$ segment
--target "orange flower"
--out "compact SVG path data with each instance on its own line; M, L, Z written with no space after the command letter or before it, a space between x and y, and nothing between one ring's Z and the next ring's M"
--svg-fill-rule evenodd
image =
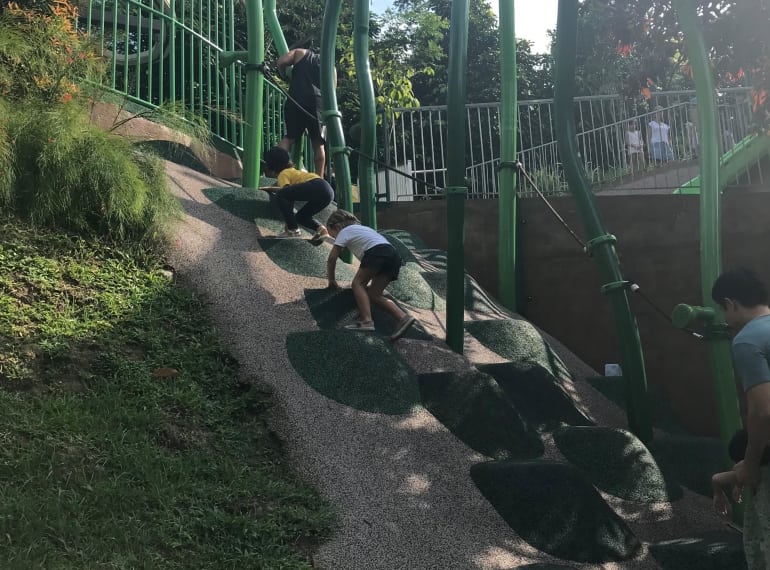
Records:
M64 93L61 99L61 100L63 103L67 103L71 101L72 100L72 96L71 93L67 92L65 93Z

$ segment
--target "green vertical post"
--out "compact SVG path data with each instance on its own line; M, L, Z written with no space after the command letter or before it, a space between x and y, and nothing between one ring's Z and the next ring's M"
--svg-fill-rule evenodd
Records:
M288 46L277 16L276 7L276 0L264 0L264 14L266 23L279 56L286 54L288 51Z
M703 303L715 310L711 328L712 334L707 335L710 362L715 384L715 392L724 454L727 462L727 445L735 432L742 425L736 392L730 345L721 311L711 298L712 285L721 272L721 226L719 164L719 119L712 73L707 51L699 25L695 7L690 0L674 0L674 4L686 42L690 63L693 69L698 104L700 175L700 259Z
M374 89L371 77L369 54L369 0L356 0L355 6L354 29L354 54L356 73L360 98L360 113L361 135L359 147L361 151L358 162L359 188L361 219L364 224L376 229L377 225L375 191L375 172L374 163L364 156L373 157L376 152L376 114Z
M605 228L579 156L573 110L577 32L578 0L558 0L555 105L558 148L568 183L578 205L589 240L586 251L598 262L603 283L602 292L608 296L612 306L621 353L621 360L626 390L626 408L630 430L645 444L653 440L653 429L644 363L637 322L631 311L626 284L622 274L614 245L617 241Z
M242 184L243 188L257 188L260 176L260 161L262 141L263 91L264 78L258 67L264 60L264 27L262 5L262 0L247 0L248 57L246 67L246 121L244 145L244 162Z
M447 208L447 233L448 237L447 258L447 297L446 320L447 332L446 341L450 348L461 355L464 347L464 208L467 189L465 182L465 139L466 135L465 116L466 87L465 80L467 57L469 6L469 0L453 0L451 8L448 90L447 99L447 113L452 119L448 121L447 140L447 172L446 176Z
M501 152L499 178L500 193L499 197L498 256L498 297L503 304L512 311L516 310L516 254L517 220L516 175L517 88L517 73L514 0L501 2L499 8L499 25L501 60Z
M170 29L168 38L169 44L169 99L174 102L177 100L176 91L176 44L177 40L176 25L176 4L175 0L170 0L170 14L171 16L169 25Z
M326 126L329 143L329 148L332 158L336 183L337 202L341 208L352 212L353 205L352 201L351 180L348 155L349 151L345 145L341 116L338 107L335 86L335 52L337 32L342 2L341 0L327 0L324 13L321 46L321 67L322 99L323 114Z

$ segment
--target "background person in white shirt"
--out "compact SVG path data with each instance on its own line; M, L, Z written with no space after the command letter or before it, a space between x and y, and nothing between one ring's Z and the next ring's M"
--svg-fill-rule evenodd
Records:
M644 151L644 144L637 120L632 120L627 123L625 139L630 164L632 172L640 171L644 169L645 164Z
M670 141L670 129L669 125L665 123L663 116L663 107L656 105L654 118L648 124L648 136L652 159L658 162L667 162L674 159L673 150Z

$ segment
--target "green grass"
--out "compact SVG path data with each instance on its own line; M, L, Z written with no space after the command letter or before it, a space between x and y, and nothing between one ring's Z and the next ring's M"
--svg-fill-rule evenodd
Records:
M0 567L11 569L44 568L311 568L306 551L330 533L334 515L314 490L296 478L282 460L280 443L265 422L272 398L263 388L239 378L237 363L227 352L206 317L205 302L164 278L157 257L141 249L133 251L44 231L31 231L11 219L0 223L0 477Z

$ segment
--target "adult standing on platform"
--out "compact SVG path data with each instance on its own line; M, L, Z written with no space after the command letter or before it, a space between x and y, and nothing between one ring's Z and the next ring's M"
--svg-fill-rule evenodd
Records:
M320 59L320 55L308 49L297 48L289 51L278 59L277 63L280 73L285 76L286 67L293 66L288 92L290 97L286 100L284 108L284 118L286 133L278 146L289 151L296 140L306 131L313 147L315 171L320 177L324 178L326 161L324 132L321 116Z

